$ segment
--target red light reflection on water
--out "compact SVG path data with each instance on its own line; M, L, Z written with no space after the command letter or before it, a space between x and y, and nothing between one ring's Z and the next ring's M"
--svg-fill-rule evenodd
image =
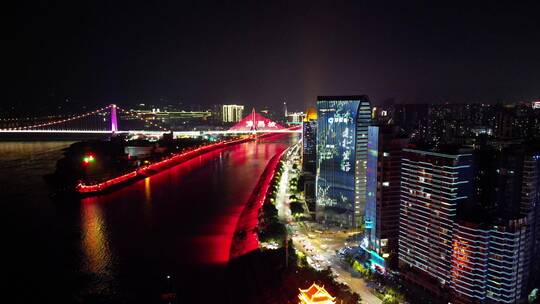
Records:
M145 248L141 252L156 258L167 268L170 263L191 265L202 264L219 264L228 262L235 232L245 206L267 164L273 156L285 150L289 145L288 140L277 140L274 138L261 141L255 141L237 145L204 154L157 174L111 193L83 200L83 209L95 204L107 215L109 223L110 245L111 249L106 252L117 254L113 259L124 260L124 254L131 260L141 261L137 250L122 250L122 248ZM244 247L251 249L258 246L256 239ZM255 210L251 218L256 220L257 214ZM249 226L256 225L256 222L249 222ZM121 230L118 225L124 226Z
M281 152L276 154L269 162L259 180L244 208L238 220L235 231L236 239L233 239L233 243L230 252L231 258L235 258L241 256L257 249L258 249L259 245L257 234L255 230L258 225L258 220L259 210L265 202L267 192L272 181L276 167L278 165L284 150Z
M284 144L252 143L253 144L239 146L233 155L232 164L236 169L243 171L247 168L249 172L242 172L238 178L228 179L228 186L235 188L237 192L232 195L233 204L228 207L225 212L216 216L212 224L208 225L209 233L195 239L195 246L203 249L199 260L208 263L226 263L232 258L245 254L258 248L258 239L253 230L258 224L258 211L260 206L246 206L264 170L272 157L284 151L289 146ZM245 238L235 240L235 232L246 230ZM255 204L260 203L260 199L266 191L259 193L261 195L253 199ZM249 161L254 159L263 160L256 166ZM272 176L265 176L266 180L261 183L268 184Z

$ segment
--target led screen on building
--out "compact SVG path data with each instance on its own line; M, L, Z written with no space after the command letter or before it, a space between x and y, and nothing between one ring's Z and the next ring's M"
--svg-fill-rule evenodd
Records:
M360 100L318 100L317 105L318 114L317 151L317 208L327 216L343 217L343 221L352 222L355 199L355 175L356 143L355 139L356 133L356 122L360 104Z

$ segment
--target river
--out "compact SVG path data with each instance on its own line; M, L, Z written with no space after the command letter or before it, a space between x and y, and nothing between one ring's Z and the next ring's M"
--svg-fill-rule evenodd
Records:
M3 258L8 280L7 290L21 303L53 302L60 303L160 303L160 295L170 284L178 295L178 303L204 303L216 301L234 302L234 293L243 291L241 284L229 280L225 276L232 236L239 216L245 203L269 160L296 140L295 136L278 137L238 145L209 153L108 194L79 200L54 201L49 198L49 191L41 176L53 171L56 160L61 157L61 150L71 142L0 142L0 176Z

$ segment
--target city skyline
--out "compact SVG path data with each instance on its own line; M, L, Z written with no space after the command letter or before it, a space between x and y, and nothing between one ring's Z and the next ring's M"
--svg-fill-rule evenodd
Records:
M540 144L540 111L535 103L507 106L478 104L415 104L372 107L366 95L354 96L318 96L317 108L292 114L283 107L283 113L245 111L242 105L224 105L209 111L130 110L115 104L72 116L53 116L2 120L0 148L7 152L0 157L0 176L6 185L7 212L18 212L19 208L35 208L34 201L55 214L56 229L75 231L81 238L28 226L28 234L12 233L15 240L31 240L26 247L45 241L54 243L38 260L30 256L35 250L14 250L23 269L40 269L39 274L28 278L15 274L10 283L16 286L33 286L38 291L27 298L48 295L56 282L75 279L79 273L96 278L78 286L61 287L54 297L110 300L137 296L145 302L161 293L161 298L201 297L209 279L206 270L231 303L281 303L303 295L303 302L317 303L315 283L322 282L328 290L321 297L346 303L446 303L450 300L513 303L537 296L540 238ZM38 210L23 215L44 226L51 226L50 217ZM75 246L61 257L54 249L63 246ZM10 178L14 166L18 173L29 178ZM139 273L134 283L126 274L133 270ZM17 217L10 227L25 227ZM258 293L245 292L245 286L253 286ZM60 266L66 258L75 268ZM143 249L122 251L126 241L129 247ZM35 168L47 168L44 175L35 172ZM213 295L205 295L203 302L212 302ZM157 275L151 284L143 278ZM109 289L98 293L92 286ZM137 287L139 281L152 287ZM129 265L125 270L115 262ZM123 211L114 216L116 207ZM162 279L169 283L160 288ZM147 260L147 253L156 259Z
M70 2L42 0L31 3L19 2L6 6L5 84L0 105L0 194L7 286L4 297L21 303L50 302L58 303L413 304L540 304L540 3L388 1L347 0L331 1L110 1Z

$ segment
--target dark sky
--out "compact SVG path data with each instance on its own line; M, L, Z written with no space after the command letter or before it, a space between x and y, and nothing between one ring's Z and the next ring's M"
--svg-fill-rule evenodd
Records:
M3 71L9 78L3 103L36 106L58 102L66 98L92 106L112 103L158 102L160 98L205 106L217 103L279 106L285 100L293 108L302 109L319 95L368 94L376 104L394 97L398 102L487 101L526 99L540 96L540 11L537 6L493 3L442 1L411 2L357 1L268 1L170 1L128 1L71 1L67 2L39 1L8 9L6 43L2 48L8 51Z

